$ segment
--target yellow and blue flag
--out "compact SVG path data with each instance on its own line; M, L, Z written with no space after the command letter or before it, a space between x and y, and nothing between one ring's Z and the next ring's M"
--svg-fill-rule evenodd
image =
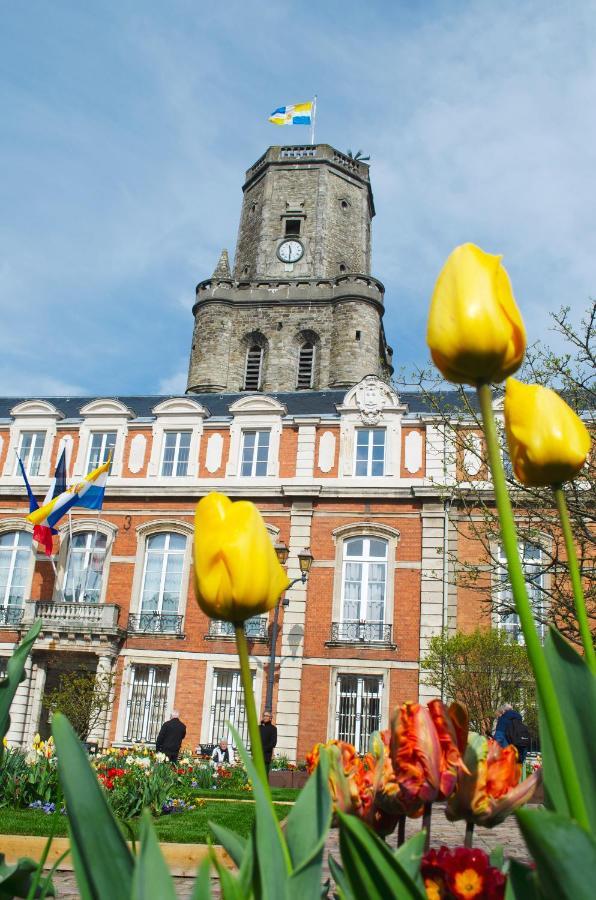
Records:
M284 106L280 107L273 111L269 118L270 123L277 125L311 125L312 123L314 101L310 101L305 103Z
M98 510L102 508L106 483L111 462L111 453L109 459L102 465L91 472L80 482L72 486L37 509L31 511L26 518L35 525L42 523L47 524L51 529L72 506Z

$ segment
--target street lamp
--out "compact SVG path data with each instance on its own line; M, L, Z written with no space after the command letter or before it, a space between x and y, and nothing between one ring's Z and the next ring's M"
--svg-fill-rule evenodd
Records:
M282 596L276 605L274 615L271 632L271 640L269 666L266 696L265 707L266 712L272 713L275 664L276 660L276 646L279 628L278 622L280 605L288 606L289 600ZM287 587L286 591L298 582L305 584L314 558L309 549L304 549L298 553L298 561L301 575L290 582ZM286 544L278 541L275 545L275 551L282 567L286 563L289 555L289 550Z

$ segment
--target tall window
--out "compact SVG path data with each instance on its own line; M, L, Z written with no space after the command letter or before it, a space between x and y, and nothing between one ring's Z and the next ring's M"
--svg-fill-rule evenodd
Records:
M182 587L182 579L187 540L186 536L171 532L152 534L147 541L140 610L141 630L172 630L176 625ZM162 629L151 626L161 622Z
M540 547L526 542L519 550L523 551L522 560L528 594L535 611L537 626L542 641L545 636L543 579L542 552ZM497 575L498 604L503 609L515 609L515 603L508 576L506 559L503 547L499 546L499 563ZM519 618L516 612L503 611L499 616L498 626L504 629L518 644L523 644L524 640Z
M387 566L387 544L385 540L369 537L347 539L344 545L342 614L342 623L351 623L366 622L368 626L368 639L373 640L382 640L385 608Z
M90 437L89 450L87 464L87 472L90 472L106 462L111 452L112 455L112 463L116 442L117 432L109 431L111 432L92 432Z
M369 740L372 733L380 728L380 716L382 685L382 678L374 676L350 675L338 675L337 686L336 719L335 737L353 745L360 754L368 751Z
M68 602L75 602L98 603L100 598L103 572L107 543L106 535L99 532L87 531L74 534L69 547L64 584L64 599Z
M312 388L313 384L314 357L315 349L313 343L307 342L300 347L298 366L297 387L299 390Z
M267 474L269 449L270 431L266 430L252 431L243 431L242 440L241 471L241 476L259 476Z
M354 472L356 476L382 476L384 472L385 452L385 429L379 428L371 429L356 429L356 444L355 467Z
M256 345L252 345L247 352L245 368L244 390L255 391L260 390L261 384L263 351L262 347Z
M18 621L25 597L25 592L28 585L31 559L32 535L24 530L0 534L0 610L3 610L2 617L9 625L11 620Z
M165 717L170 669L166 666L134 665L132 669L132 676L127 702L124 741L154 743Z
M45 442L46 431L23 431L20 436L18 456L19 454L27 474L32 477L38 475ZM19 472L18 459L15 464L15 472Z
M240 674L238 670L216 669L214 673L211 706L209 737L210 742L216 743L224 737L232 746L233 742L232 734L229 728L230 722L239 733L245 745L249 743L248 731L245 714L245 706Z
M161 473L164 476L186 476L188 472L189 455L191 439L191 431L166 431L164 440Z

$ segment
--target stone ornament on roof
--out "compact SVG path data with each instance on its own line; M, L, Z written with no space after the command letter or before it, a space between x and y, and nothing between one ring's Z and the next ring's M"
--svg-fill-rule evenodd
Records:
M383 418L383 412L387 407L394 408L399 405L399 398L389 386L374 375L368 375L356 387L354 398L363 424L373 426L378 424Z
M229 260L229 257L227 249L222 249L219 259L212 276L213 279L218 279L231 280L232 278Z

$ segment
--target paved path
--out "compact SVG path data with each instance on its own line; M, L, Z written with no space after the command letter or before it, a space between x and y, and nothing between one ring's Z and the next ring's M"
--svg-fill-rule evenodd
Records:
M493 829L483 829L477 828L475 832L474 845L480 847L489 853L495 846L502 845L506 856L514 857L523 861L528 861L528 854L514 817L510 817L505 823ZM431 846L438 847L442 844L457 846L463 844L465 827L463 822L451 823L447 820L441 807L438 805L434 808L431 833ZM73 873L61 872L56 875L54 881L58 900L75 900L79 897ZM185 878L175 878L177 897L182 900L191 896L193 883L193 879ZM338 831L333 828L327 840L327 854L331 853L339 861ZM407 820L406 829L406 837L412 836L420 827L420 820ZM215 878L213 884L213 897L220 897ZM330 874L326 863L324 869L324 880ZM388 841L394 846L396 838L392 835Z

